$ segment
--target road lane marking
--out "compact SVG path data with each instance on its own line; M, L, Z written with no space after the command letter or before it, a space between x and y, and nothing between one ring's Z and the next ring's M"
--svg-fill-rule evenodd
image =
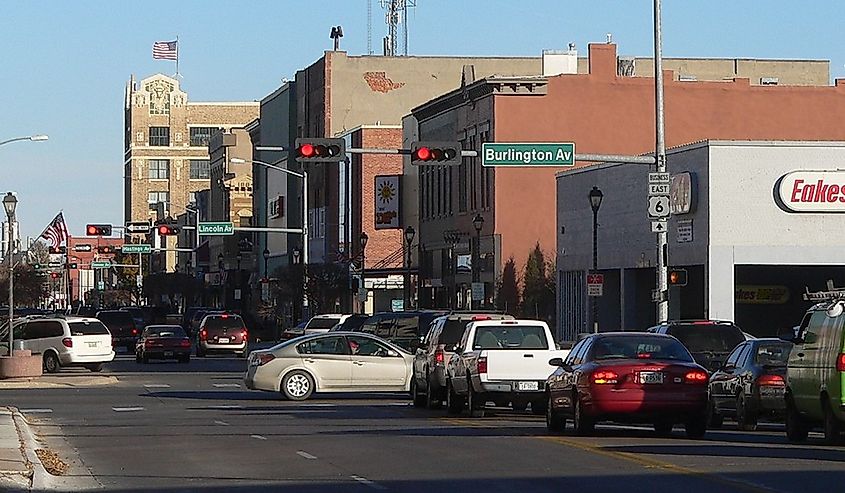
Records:
M230 424L224 421L223 421L218 420L214 421L214 425L215 424L223 426L229 426Z
M20 409L19 411L22 413L27 414L48 413L53 413L53 410L48 408L35 408L33 409Z
M351 475L350 478L354 480L371 488L378 490L386 490L387 488L372 481L366 478L359 476L355 475Z
M116 412L131 412L142 411L146 409L143 407L137 406L135 407L112 407L112 410Z
M252 438L263 440L267 440L267 438L261 435L256 435L254 434L249 436Z
M215 383L212 385L216 388L241 388L240 384L232 383Z
M318 458L317 457L306 452L302 451L297 451L296 454L306 459L312 460L316 460Z
M144 387L147 388L170 388L172 387L168 384L145 384Z

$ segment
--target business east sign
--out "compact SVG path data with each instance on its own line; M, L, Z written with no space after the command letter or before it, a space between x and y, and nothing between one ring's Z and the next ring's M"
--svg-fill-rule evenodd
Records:
M776 204L783 210L790 213L845 213L845 170L838 170L834 171L794 171L780 177L776 183L773 191Z

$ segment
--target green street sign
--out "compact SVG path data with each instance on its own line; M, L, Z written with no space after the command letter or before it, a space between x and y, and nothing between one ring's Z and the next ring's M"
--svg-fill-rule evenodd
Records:
M550 166L575 166L575 143L482 143L482 165L486 167L499 166L527 167Z
M198 234L204 236L229 235L234 235L234 226L233 222L207 222L205 223L199 223L199 229Z
M107 260L105 261L95 261L91 262L91 268L95 269L100 268L110 268L111 266L111 261Z
M124 244L122 248L122 252L128 254L151 254L151 245L147 244Z

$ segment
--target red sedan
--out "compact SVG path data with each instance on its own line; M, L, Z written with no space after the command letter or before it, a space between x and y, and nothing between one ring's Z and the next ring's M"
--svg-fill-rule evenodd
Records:
M559 368L548 378L546 386L549 398L546 420L550 432L564 431L568 418L573 421L575 432L581 435L590 434L598 421L652 424L658 434L669 434L675 424L684 424L688 438L700 438L706 433L708 388L708 373L703 367L695 363L690 353L678 340L671 336L645 333L619 332L595 334L580 341L574 346L565 360L556 357L549 363Z
M182 363L189 363L191 351L191 342L180 325L150 325L145 328L136 345L136 362L146 364L152 359L175 359Z

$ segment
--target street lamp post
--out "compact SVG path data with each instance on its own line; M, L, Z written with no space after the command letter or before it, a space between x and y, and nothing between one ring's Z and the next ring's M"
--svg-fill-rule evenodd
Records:
M455 247L459 240L459 234L455 231L446 231L444 234L444 239L449 246L448 254L449 266L449 274L451 278L450 286L447 287L449 299L448 305L450 309L454 308L457 289L457 280L454 251Z
M27 136L23 137L19 137L5 140L6 141L0 141L0 146L10 143L18 141L22 141L26 140L33 141L44 141L48 140L48 136L41 134L37 134L35 135Z
M224 272L224 267L225 267L223 254L219 253L217 257L218 261L218 267L220 287L221 296L220 303L222 308L225 308L225 295Z
M603 193L594 185L588 195L590 204L593 214L593 236L592 269L592 273L597 273L597 215L603 199ZM596 333L599 331L598 313L598 300L596 296L591 297L592 306L593 332Z
M478 213L473 220L473 226L476 232L475 245L473 249L473 255L471 268L472 274L472 284L480 283L480 235L484 222L484 218ZM475 308L473 301L472 290L471 288L470 305L471 309Z
M270 252L268 248L263 249L264 269L264 277L269 279L268 267L268 263L270 256Z
M404 232L404 237L407 248L406 249L407 264L406 265L406 275L404 284L405 290L404 310L409 310L411 303L411 291L410 287L411 279L411 248L415 234L415 229L411 226L407 226Z
M13 346L14 342L13 329L14 307L13 284L14 277L13 268L14 240L13 242L14 232L15 211L17 203L17 199L12 192L8 192L2 201L6 212L8 225L8 254L9 298L9 314L8 318L9 346L8 354L11 358L13 354Z
M366 248L368 241L368 236L366 232L362 231L359 237L359 241L361 250L361 273L360 277L361 281L360 290L359 292L366 292L365 278L366 260ZM361 313L366 313L366 299L361 302Z

